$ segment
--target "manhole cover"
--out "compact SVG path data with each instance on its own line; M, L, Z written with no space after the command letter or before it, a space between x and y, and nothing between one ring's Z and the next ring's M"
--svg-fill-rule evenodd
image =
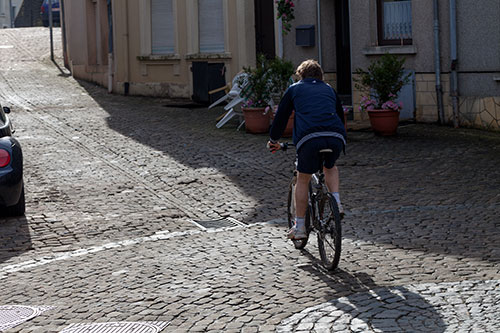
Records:
M235 219L228 217L229 218L225 218L214 220L209 220L193 221L204 229L214 229L230 227L245 226L247 225Z
M0 307L0 332L10 329L39 315L43 312L52 308L53 307L36 307L20 305L5 305Z
M169 324L165 322L109 322L107 323L82 323L72 324L60 332L62 333L156 333L161 331Z

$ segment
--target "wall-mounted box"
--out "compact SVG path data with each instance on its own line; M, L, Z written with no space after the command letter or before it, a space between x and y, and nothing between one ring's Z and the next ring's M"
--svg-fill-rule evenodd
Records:
M296 27L296 45L299 46L305 46L310 47L315 46L315 26L313 25L301 25Z

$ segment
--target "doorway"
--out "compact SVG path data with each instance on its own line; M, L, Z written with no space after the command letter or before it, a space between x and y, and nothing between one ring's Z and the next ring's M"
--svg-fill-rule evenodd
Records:
M255 24L256 46L256 54L264 54L269 59L273 59L276 55L275 51L274 14L274 1L270 0L255 0Z
M336 52L337 60L336 58L337 74L337 92L343 105L352 105L352 90L351 57L350 33L349 0L335 0L335 8L336 42Z

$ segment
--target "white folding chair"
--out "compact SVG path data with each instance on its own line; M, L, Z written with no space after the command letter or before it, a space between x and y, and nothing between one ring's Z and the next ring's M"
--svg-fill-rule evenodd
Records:
M248 83L248 73L240 73L236 75L232 82L232 87L230 92L225 96L214 103L208 108L210 108L221 100L222 101L231 99L228 103L224 108L227 111L223 118L216 124L217 129L223 126L231 119L236 116L242 117L242 111L237 109L238 105L245 101L245 97L239 96L242 90ZM241 127L242 123L241 121L238 129Z

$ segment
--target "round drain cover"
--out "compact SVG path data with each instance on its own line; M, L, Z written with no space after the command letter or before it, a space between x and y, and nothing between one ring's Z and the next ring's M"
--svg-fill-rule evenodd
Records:
M16 326L21 323L31 319L35 317L41 313L40 309L33 307L21 305L7 305L5 306L0 306L0 332Z

